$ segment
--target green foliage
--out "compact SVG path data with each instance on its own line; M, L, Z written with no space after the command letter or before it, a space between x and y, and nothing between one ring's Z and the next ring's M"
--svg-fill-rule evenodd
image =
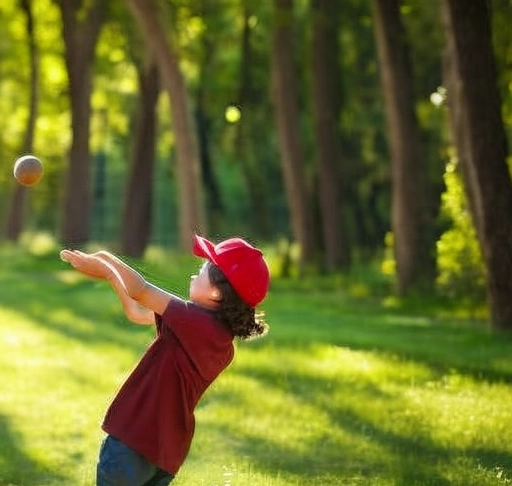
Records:
M385 244L383 262L382 260L381 270L384 275L394 278L396 277L396 262L394 256L394 236L392 232L388 232L385 237L384 244Z
M290 220L281 173L271 93L270 65L273 2L229 0L174 0L160 3L160 17L181 58L181 65L194 108L200 106L207 121L212 168L220 189L223 208L217 221L209 226L213 235L236 233L261 236L275 241L290 237ZM389 154L384 131L384 116L370 2L351 0L335 3L339 64L339 100L332 101L341 108L338 122L345 233L354 247L358 244L373 255L380 251L390 220ZM137 101L137 67L148 61L139 30L122 0L108 1L108 15L97 46L94 70L90 145L93 151L92 192L97 195L99 181L105 185L105 200L95 200L91 234L96 241L118 242L121 206L132 139L133 114ZM33 0L35 33L40 63L39 106L34 149L45 165L45 178L29 192L27 230L42 229L58 235L61 199L70 136L69 97L59 10L53 0ZM7 208L14 183L11 176L12 164L20 152L28 109L29 55L24 15L17 2L0 2L0 207ZM416 104L433 193L440 184L439 147L444 147L446 135L444 113L428 100L441 82L440 61L443 39L437 2L406 0L400 3L415 74ZM461 205L453 214L446 210L450 228L439 241L439 287L445 295L480 303L484 297L483 271L471 223ZM173 124L166 95L159 100L152 243L171 246L176 242L177 220ZM311 114L311 1L294 1L295 52L299 90L301 140L306 158L308 189L316 191L315 156ZM493 1L493 35L505 123L510 127L512 99L510 87L512 47L509 23L511 5L508 0ZM251 205L247 172L259 174L265 183L256 200L265 200L270 223L258 234L262 214ZM250 54L244 70L242 63L242 39L245 12L249 14ZM387 277L394 272L391 242L387 242L385 268ZM224 117L228 106L236 106L241 116L237 123L228 123ZM104 180L98 176L98 160L103 156L105 164ZM7 211L0 211L1 226ZM243 140L236 137L243 126Z
M255 342L239 344L234 363L209 390L198 406L196 436L189 457L172 485L331 486L504 486L512 481L512 432L509 425L512 373L510 336L491 334L477 322L455 320L425 302L408 310L383 306L374 298L351 296L345 291L347 282L329 279L274 280L269 297L262 306L272 329L268 336ZM27 246L1 246L0 307L0 485L92 486L99 444L103 436L99 424L111 397L152 338L152 330L129 324L123 316L118 301L106 284L82 277L60 262L50 238L44 237L27 240ZM189 271L197 267L197 259L152 248L146 260L138 262L139 269L156 283L181 293L187 289Z
M61 193L60 180L63 169L64 156L69 140L69 130L68 100L66 94L67 77L62 54L63 45L60 36L60 31L58 10L51 0L39 0L32 3L35 22L34 31L39 63L38 117L35 130L34 151L42 160L45 170L45 176L40 184L31 191L27 229L35 225L47 229L54 228L56 204ZM0 19L2 34L0 45L0 115L0 206L8 208L8 198L14 186L12 175L12 166L21 153L26 122L28 116L29 94L27 87L30 86L29 57L26 28L26 20L17 2L1 2L0 7ZM3 218L7 211L0 211L0 224L4 223Z
M441 292L453 298L462 299L466 302L477 306L485 300L485 271L479 245L468 207L460 175L457 170L456 162L452 160L447 164L444 176L446 190L442 196L442 215L449 223L449 227L442 235L437 243L438 267L438 275L437 284Z

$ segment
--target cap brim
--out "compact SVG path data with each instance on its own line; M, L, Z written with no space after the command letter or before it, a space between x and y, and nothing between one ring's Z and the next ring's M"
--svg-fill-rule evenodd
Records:
M197 235L194 235L193 248L193 252L196 256L210 260L215 264L216 257L213 243L208 240L207 239Z

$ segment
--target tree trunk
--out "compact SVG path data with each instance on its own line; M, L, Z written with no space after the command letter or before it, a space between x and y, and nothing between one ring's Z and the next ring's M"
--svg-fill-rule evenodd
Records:
M477 211L476 198L473 188L469 182L469 171L470 147L466 138L469 134L465 126L467 115L464 104L462 102L460 84L458 78L458 69L456 65L455 47L453 41L453 36L447 36L445 50L443 54L443 78L444 84L448 92L447 102L452 141L455 147L457 162L464 183L463 186L473 225L475 228L477 237L482 247L483 241L479 239L483 236L482 228L477 228L479 221L475 217ZM446 9L443 7L443 20L446 29L448 28L447 24Z
M24 138L22 145L22 153L31 153L33 149L35 130L35 126L37 117L39 93L39 55L35 39L34 30L34 20L31 7L29 0L19 0L20 6L24 12L26 19L26 29L29 48L30 76L29 109ZM28 208L28 202L29 190L25 187L19 184L15 184L12 191L9 203L7 217L7 221L5 233L7 239L11 241L17 241L25 225L26 212Z
M243 27L241 41L241 54L239 76L238 98L237 102L242 111L242 117L237 123L235 141L235 156L240 164L247 188L252 217L256 233L267 238L271 238L271 228L270 213L264 163L260 159L254 146L254 134L258 132L252 115L256 110L254 98L254 85L252 69L253 65L253 51L251 39L251 30L250 23L251 13L249 8L245 6L243 14Z
M140 27L146 42L153 54L158 65L163 86L170 99L171 112L176 142L178 178L177 184L179 191L179 237L180 245L183 250L189 250L193 233L197 232L206 233L206 228L202 196L199 158L196 138L192 120L192 115L189 109L189 100L183 76L180 70L178 55L166 34L164 29L159 20L159 14L155 2L151 0L128 0L133 15Z
M153 62L148 65L138 67L139 83L139 97L136 118L134 140L134 144L132 148L131 165L123 207L121 238L121 250L123 254L138 258L142 257L150 239L151 229L153 175L155 158L156 126L157 117L156 112L156 106L159 94L158 70Z
M273 93L279 140L280 154L286 193L291 218L293 234L300 246L301 255L300 262L301 270L314 263L315 244L310 199L307 189L304 173L303 151L301 146L298 122L299 116L297 103L298 95L296 82L297 76L293 61L293 9L292 0L274 0L275 11L274 16L272 59L272 69Z
M198 148L202 179L205 195L205 208L210 229L214 232L220 231L225 213L221 193L214 170L212 157L210 151L210 129L211 123L204 107L204 99L200 92L196 98L195 123L197 130Z
M421 147L419 128L414 108L413 82L404 29L401 21L398 0L373 0L375 31L385 106L387 129L391 155L392 199L391 215L394 238L394 250L397 273L397 289L400 295L407 294L410 290L426 283L425 278L430 275L425 264L432 259L427 242L425 225L426 217L426 195L427 173Z
M337 136L338 116L337 108L340 104L335 102L338 95L336 81L339 77L337 73L338 66L337 49L336 0L314 0L312 4L313 10L312 83L313 113L317 154L318 176L322 231L325 255L324 260L326 268L331 271L348 267L350 258L347 242L342 233L342 215L339 149Z
M501 116L501 102L498 89L492 42L488 4L487 0L474 0L468 3L457 0L444 0L443 7L446 34L449 48L453 51L451 87L455 92L451 102L455 104L459 118L454 123L454 136L458 139L456 145L460 152L464 178L487 272L487 282L492 324L497 328L512 330L512 221L512 185L506 160L508 151L507 140Z
M197 132L197 138L201 177L201 181L204 192L204 203L206 218L210 231L215 234L222 232L222 227L226 219L225 207L215 169L215 161L212 157L210 139L213 125L211 116L208 111L209 87L212 79L216 74L213 66L216 52L217 42L216 33L209 29L204 29L200 39L201 53L197 63L199 69L197 86L194 93L194 119ZM210 12L210 8L205 1L201 1L198 10L198 15L203 16L206 23Z
M74 246L86 242L90 235L90 224L91 202L90 188L91 160L89 143L91 110L90 100L92 91L92 70L95 53L95 48L103 21L103 10L106 3L102 0L55 0L59 6L61 11L65 46L65 58L69 82L72 139L69 155L69 166L65 186L61 240L65 246Z

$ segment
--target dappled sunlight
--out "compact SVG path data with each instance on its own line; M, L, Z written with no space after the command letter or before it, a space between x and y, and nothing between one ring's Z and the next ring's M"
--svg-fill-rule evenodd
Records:
M278 387L272 387L255 379L243 375L229 374L221 383L217 389L220 394L229 393L229 397L223 398L222 403L224 407L227 399L231 404L229 412L219 417L218 408L214 406L215 402L201 407L198 412L198 418L204 423L214 422L219 426L219 418L223 418L222 425L231 430L235 437L243 429L243 434L266 441L269 447L276 446L285 447L291 451L302 454L321 436L328 425L329 416L305 401L299 396L295 396ZM272 434L267 433L272 430Z
M19 450L19 460L10 452L7 461L12 461L8 468L2 466L6 436L2 440L0 451L0 484L10 484L6 475L12 470L18 475L25 462L30 472L37 479L27 477L26 484L43 484L46 478L58 477L56 471L65 471L72 468L83 471L84 479L92 476L97 448L102 436L99 423L114 392L135 360L132 349L125 349L114 343L91 346L87 339L77 340L65 333L60 332L59 326L73 326L81 332L91 332L90 323L80 318L68 309L56 308L45 313L45 320L41 321L37 304L29 313L0 308L0 338L2 377L0 381L0 413L9 417L9 425L13 431L12 451Z
M39 231L37 232L26 232L21 235L20 244L31 254L35 256L44 256L56 251L58 244L53 233Z
M0 447L0 484L5 485L16 485L21 477L25 482L21 484L36 484L35 481L41 484L48 481L63 481L64 477L56 468L52 467L51 462L29 450L27 442L17 428L13 425L12 420L3 413L0 406L0 434L3 444L8 444L8 447Z
M512 402L512 391L509 385L501 384L477 384L473 379L453 373L442 377L434 382L429 382L426 386L409 388L404 394L404 403L406 413L416 416L417 421L422 423L433 441L442 445L463 448L491 448L497 451L506 449L505 444L512 443L512 432L509 426L512 416L512 411L505 409L498 405L502 399ZM490 437L481 432L489 427L499 433ZM413 432L410 430L403 430L405 434Z
M402 378L409 382L414 379L423 380L429 377L431 373L429 368L419 363L401 360L398 356L390 354L384 354L377 352L355 350L347 347L323 345L313 347L312 352L316 359L312 360L310 369L312 373L329 376L336 378L344 377L349 380L364 380L375 384L382 383L391 377L395 380Z
M383 314L380 316L383 324L387 324L393 326L405 326L409 328L428 328L432 327L433 323L433 319L429 317L423 316L413 316L407 315L403 316L392 314Z
M238 373L228 373L216 385L197 412L198 428L198 447L213 440L212 448L217 437L222 437L223 454L229 454L230 449L235 456L260 458L254 467L265 471L286 469L288 473L297 473L306 466L311 475L320 476L328 471L363 468L363 457L367 454L385 459L389 453L378 443L369 443L364 432L341 428L333 418L332 410L323 403L317 402L318 388L296 393L283 385L285 381L279 380L276 387L267 382ZM348 457L342 453L344 449L352 451ZM354 455L359 456L360 460L354 460Z
M406 476L414 469L419 477L417 462L434 478L434 484L445 484L449 475L447 464L456 464L460 454L475 458L481 455L485 465L487 456L504 456L496 461L495 468L512 459L500 440L510 441L505 430L510 420L510 412L501 406L493 406L493 402L512 393L506 384L486 385L483 394L476 391L482 387L472 377L453 372L446 374L423 363L376 351L363 351L332 345L313 343L302 348L267 345L254 348L247 346L240 349L236 361L227 373L213 388L198 412L199 429L209 436L223 435L223 443L238 454L255 455L274 468L286 468L292 473L306 463L312 475L326 468L357 476L370 464L373 471L381 471L382 475ZM492 440L483 439L482 431L489 427L505 433L492 436ZM482 476L488 475L492 464L482 466Z
M63 271L58 271L54 273L56 280L64 284L69 285L73 285L85 281L89 279L82 274L74 270L61 270Z
M262 472L249 461L239 457L229 458L226 463L219 462L218 454L207 460L208 466L206 470L198 470L196 465L204 464L204 458L197 457L195 444L193 444L191 453L187 461L187 465L173 481L171 486L245 486L256 484L259 486L303 486L303 478L298 475L294 477L288 474L284 475L279 472L271 473ZM327 482L323 484L336 484L332 482Z
M237 342L234 362L208 390L196 410L196 434L188 460L173 484L177 486L297 486L301 485L388 486L432 485L499 486L507 484L512 460L509 404L512 400L511 344L470 323L460 323L378 307L371 303L366 307L335 292L297 294L275 295L265 306L271 327L270 335L250 343ZM105 283L77 277L73 271L59 269L60 262L39 261L34 270L29 259L16 262L16 271L0 275L4 290L0 295L0 431L6 435L0 441L0 484L6 483L4 470L17 475L9 461L24 465L31 471L25 484L39 484L30 478L48 478L47 484L66 484L52 474L63 470L76 486L92 484L99 443L103 436L99 425L110 401L153 337L155 330L128 323L115 296Z
M432 371L426 365L412 361L406 361L393 354L384 354L377 351L364 351L341 346L318 343L314 343L299 349L282 347L272 347L255 350L244 349L238 358L235 367L256 376L271 373L284 378L289 375L302 379L308 383L315 380L319 383L326 383L330 386L345 383L362 383L379 385L392 378L399 381L402 377L408 383L415 380L423 382L432 376Z
M5 347L4 352L14 351L12 352L18 354L18 351L13 349L12 346L19 347L26 344L36 347L42 340L42 336L30 332L30 326L27 327L27 319L24 314L16 311L0 307L0 341L10 346Z
M294 456L293 462L308 464L311 471L316 473L325 468L360 469L363 465L365 456L378 457L382 467L394 460L394 452L387 449L386 444L370 440L373 428L379 426L379 412L386 401L393 402L394 398L385 393L380 387L385 380L400 370L400 363L394 358L387 360L374 353L355 351L335 346L314 345L304 350L270 349L249 350L245 348L240 353L234 366L213 388L198 413L198 422L208 430L214 424L231 437L233 449L238 450L248 440L260 458L263 453L277 467L284 467L279 458L286 457L287 462ZM417 366L418 379L425 379L429 374L423 367ZM360 418L347 427L346 418L360 414ZM342 454L342 450L351 450L349 455Z
M76 316L72 309L68 308L55 308L50 310L46 310L45 313L47 319L57 326L72 326L75 332L90 333L96 332L94 324L91 320L84 317Z

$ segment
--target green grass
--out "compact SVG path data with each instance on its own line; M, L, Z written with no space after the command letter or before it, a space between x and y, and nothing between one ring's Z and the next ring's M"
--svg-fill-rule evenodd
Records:
M482 323L454 317L433 303L389 306L365 292L348 292L354 283L324 279L293 282L275 281L264 307L272 332L262 340L238 345L234 364L209 389L197 409L197 430L191 452L173 485L214 486L323 486L332 485L357 486L488 486L512 484L512 338L490 333ZM114 295L104 283L83 279L60 262L54 252L37 255L7 246L0 248L0 486L92 486L98 447L103 435L99 426L111 398L152 337L147 328L128 324ZM154 252L140 268L158 283L182 294L198 262L188 257L171 257Z

